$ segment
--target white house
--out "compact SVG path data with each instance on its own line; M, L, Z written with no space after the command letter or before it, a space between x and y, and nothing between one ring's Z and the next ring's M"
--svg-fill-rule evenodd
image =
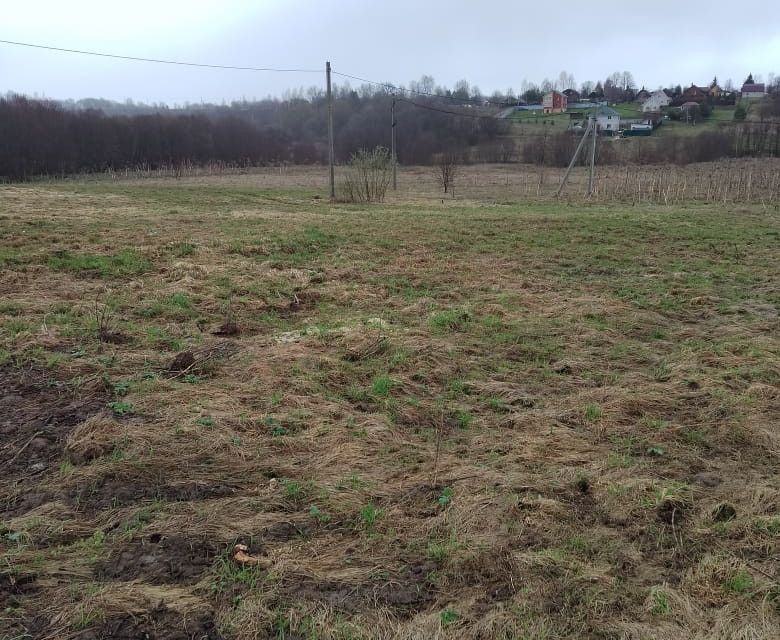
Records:
M741 95L743 99L757 99L764 98L766 94L766 89L764 83L746 83L742 85Z
M598 131L604 132L608 131L613 132L619 131L620 121L620 117L617 111L607 106L601 106L595 110Z
M650 95L650 96L642 105L642 112L660 112L662 107L668 106L671 102L671 98L663 91L659 90Z

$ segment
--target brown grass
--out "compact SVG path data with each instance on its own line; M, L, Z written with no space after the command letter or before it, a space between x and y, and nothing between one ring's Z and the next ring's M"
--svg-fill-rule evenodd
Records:
M765 204L647 204L613 204L609 195L588 206L539 198L509 168L466 168L452 198L438 198L430 171L414 169L401 175L402 190L382 207L331 205L315 197L325 174L296 170L218 177L43 184L2 189L0 397L0 463L11 467L0 480L0 599L0 636L47 638L440 638L771 638L778 627L779 447L777 209ZM150 267L117 277L57 267L51 254L114 256L127 247L148 259ZM90 321L96 298L111 306L125 343L102 343ZM237 542L270 568L243 568L231 559ZM172 360L187 351L199 365L170 373ZM240 332L215 337L228 311ZM737 514L726 522L713 517L726 502Z

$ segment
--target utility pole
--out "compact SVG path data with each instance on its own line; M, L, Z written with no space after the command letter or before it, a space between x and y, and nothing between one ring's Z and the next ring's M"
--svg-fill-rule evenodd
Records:
M391 154L393 169L392 184L394 192L397 189L397 170L396 147L396 125L395 114L396 98L393 94L391 110Z
M327 60L326 65L327 108L328 114L328 133L329 155L329 171L330 193L330 199L335 201L335 174L334 167L335 161L334 144L333 121L333 103L331 77L331 64Z
M578 145L573 155L556 193L556 197L558 197L562 191L576 161L593 126L593 122L589 117L587 126L585 132Z
M588 196L593 195L593 183L596 147L598 131L597 126L597 119L595 113L593 117L592 136L592 143L590 153L590 166L588 188Z

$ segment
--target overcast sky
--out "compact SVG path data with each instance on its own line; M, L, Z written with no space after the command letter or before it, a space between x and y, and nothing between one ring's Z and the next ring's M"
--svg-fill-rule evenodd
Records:
M651 3L495 0L488 2L462 0L135 0L129 2L41 0L3 1L0 10L0 39L137 56L243 66L321 68L329 58L335 70L372 79L405 84L427 73L438 83L450 86L463 77L489 95L493 90L520 89L524 79L535 82L557 78L562 69L574 75L577 82L602 79L612 72L630 70L640 86L705 84L716 74L721 83L730 77L737 86L749 72L767 77L772 72L780 74L780 0L689 0ZM298 74L208 70L119 61L0 45L0 90L57 98L102 97L117 100L176 103L257 98L282 94L286 89L324 84L324 73Z

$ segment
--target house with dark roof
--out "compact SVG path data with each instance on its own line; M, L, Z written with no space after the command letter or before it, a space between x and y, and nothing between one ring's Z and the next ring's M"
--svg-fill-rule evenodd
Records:
M765 97L766 93L766 86L762 83L746 83L742 85L741 96L744 99L759 99Z
M700 104L706 101L708 91L708 87L700 87L692 84L691 86L684 91L681 97L684 102L693 102Z
M579 102L581 97L579 92L574 89L569 88L562 92L567 98L568 103L572 103Z

